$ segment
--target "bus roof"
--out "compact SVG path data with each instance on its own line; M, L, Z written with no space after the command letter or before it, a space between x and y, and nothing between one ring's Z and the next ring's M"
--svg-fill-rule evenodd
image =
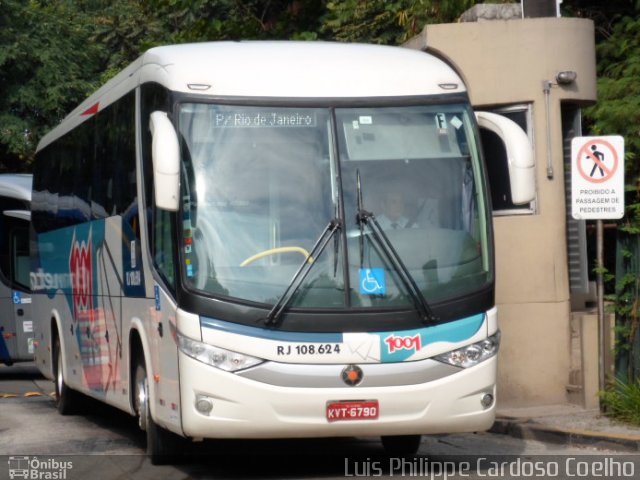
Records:
M0 174L0 196L12 198L25 201L31 201L32 174Z
M157 82L172 91L219 97L298 98L302 99L361 98L375 98L395 96L415 96L466 92L465 87L459 75L442 60L427 53L410 49L376 45L323 42L261 41L243 41L239 42L213 42L175 45L152 48L99 89L65 118L62 123L40 141L39 150L142 83Z

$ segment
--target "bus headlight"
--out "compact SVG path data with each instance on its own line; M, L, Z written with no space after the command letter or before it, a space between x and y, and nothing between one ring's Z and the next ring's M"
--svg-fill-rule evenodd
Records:
M494 356L498 353L500 342L500 331L479 342L439 355L433 357L432 359L455 366L465 368L474 366Z
M251 367L262 363L264 360L210 345L190 339L179 334L178 339L179 348L184 354L201 362L229 372L233 372Z

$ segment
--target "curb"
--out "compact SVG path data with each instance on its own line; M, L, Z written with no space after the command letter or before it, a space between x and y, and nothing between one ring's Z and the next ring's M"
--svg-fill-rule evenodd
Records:
M640 452L640 437L636 435L630 435L606 432L601 432L567 429L550 426L527 419L497 418L494 424L489 431L495 433L509 435L515 438L575 446L587 446L605 449L620 450L630 452Z

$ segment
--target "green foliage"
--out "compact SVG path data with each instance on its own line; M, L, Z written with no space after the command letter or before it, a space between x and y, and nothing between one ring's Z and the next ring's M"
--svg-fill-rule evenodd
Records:
M157 15L164 23L165 43L177 43L222 40L276 39L304 38L311 39L316 38L315 32L324 8L324 0L158 0L151 2Z
M98 83L102 84L116 74L137 58L141 53L157 43L161 43L165 32L163 23L155 17L156 12L150 8L150 3L127 0L97 1L87 12L88 19L94 27L91 42L101 46L101 60L103 72Z
M39 137L49 128L61 120L67 112L96 87L96 67L97 51L89 43L90 30L69 2L24 2L13 0L0 1L0 83L2 90L0 97L0 157L4 160L0 165L0 169L23 170L27 168Z
M594 135L613 134L621 134L625 140L625 153L626 205L628 206L622 228L629 233L640 233L640 166L637 161L640 153L640 137L637 132L640 121L640 46L640 18L627 16L620 19L614 26L607 40L597 46L598 62L598 104L584 111Z
M400 44L419 33L427 23L441 23L454 21L463 12L477 2L472 0L397 0L393 1L385 0L342 0L340 1L329 1L321 30L324 37L341 41L375 43L382 44Z
M600 393L601 401L606 415L624 422L640 426L640 378L634 382L627 382L618 380L606 390Z
M316 39L325 2L320 0L150 0L143 2L135 0L0 0L0 83L2 90L0 97L0 171L28 171L38 141L43 134L58 123L79 103L98 87L152 46L163 44L211 40L269 39Z
M600 29L600 35L605 39L597 45L598 67L598 103L585 111L586 121L593 135L620 134L625 139L625 215L618 228L619 240L615 294L612 298L616 315L616 351L618 358L620 374L630 380L637 377L640 373L635 368L637 361L633 359L639 355L634 349L640 322L640 249L638 243L640 227L640 141L638 130L640 123L640 31L640 5L637 1L634 5L628 4L626 14L635 11L636 15L618 16L608 31Z

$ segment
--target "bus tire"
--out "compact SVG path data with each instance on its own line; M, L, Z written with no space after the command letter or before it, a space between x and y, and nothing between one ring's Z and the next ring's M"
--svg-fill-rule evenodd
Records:
M405 435L401 436L382 436L381 440L386 453L390 455L400 456L413 455L418 451L421 441L421 435Z
M180 442L180 437L156 424L151 415L149 397L149 383L145 365L140 362L136 365L135 376L135 405L139 427L146 432L146 453L150 461L154 465L162 465L170 463L176 463L179 457L181 447Z
M61 415L72 415L79 412L81 405L80 394L69 387L66 383L64 376L60 338L56 335L53 344L53 364L54 372L55 400L56 408Z

